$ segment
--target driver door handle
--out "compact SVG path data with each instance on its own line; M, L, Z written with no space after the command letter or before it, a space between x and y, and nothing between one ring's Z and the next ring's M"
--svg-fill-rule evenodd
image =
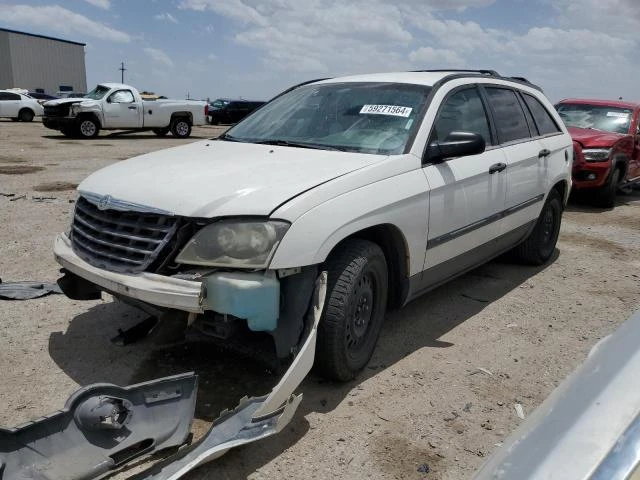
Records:
M489 169L489 174L493 174L497 172L500 172L506 169L507 167L508 166L504 163L497 163L492 165L491 165Z
M128 109L135 110L138 108L135 106L129 106Z
M542 149L538 154L538 158L543 158L548 156L551 154L550 150L546 149Z

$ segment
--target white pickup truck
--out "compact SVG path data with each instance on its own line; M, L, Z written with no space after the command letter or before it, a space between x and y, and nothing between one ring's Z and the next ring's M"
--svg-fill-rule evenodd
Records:
M85 138L95 138L101 130L122 130L135 131L152 130L157 136L164 136L170 131L174 137L185 138L190 136L192 126L205 124L207 102L187 100L183 101L167 100L143 101L137 89L129 85L114 83L104 83L98 85L84 97L59 99L45 103L43 122L45 127L60 131L66 136Z

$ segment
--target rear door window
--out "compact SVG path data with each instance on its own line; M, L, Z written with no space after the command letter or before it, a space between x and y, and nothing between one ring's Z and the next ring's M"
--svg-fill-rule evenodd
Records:
M506 88L488 87L484 90L486 90L491 107L492 107L494 119L500 143L505 143L530 138L530 133L525 114L514 91Z
M523 97L534 119L540 135L546 135L561 132L561 131L553 118L548 111L539 100L529 94L523 93Z

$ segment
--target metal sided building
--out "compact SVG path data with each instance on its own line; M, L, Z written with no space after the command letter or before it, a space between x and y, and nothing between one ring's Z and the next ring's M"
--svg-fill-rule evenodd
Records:
M15 87L52 94L59 91L67 91L86 92L85 44L46 36L0 28L0 89Z

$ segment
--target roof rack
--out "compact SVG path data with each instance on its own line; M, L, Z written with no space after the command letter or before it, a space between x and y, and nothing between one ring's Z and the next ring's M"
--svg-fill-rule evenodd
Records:
M491 76L502 77L497 71L489 69L477 69L479 70L473 69L427 69L425 70L414 70L411 72L429 72L434 73L445 72L468 73L478 73Z
M504 77L494 70L488 69L428 69L426 70L414 70L411 72L439 73L451 72L451 74L444 77L437 83L441 84L457 78L463 78L466 76L489 76L497 79L510 81L520 83L536 89L542 92L542 88L528 81L525 77L516 76Z

